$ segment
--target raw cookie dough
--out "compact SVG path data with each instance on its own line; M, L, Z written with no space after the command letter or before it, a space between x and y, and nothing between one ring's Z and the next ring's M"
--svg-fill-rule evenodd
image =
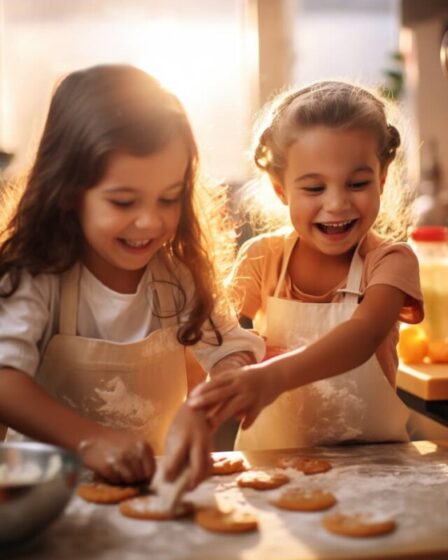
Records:
M241 487L246 487L261 490L268 490L277 488L289 482L289 477L281 473L277 473L273 471L253 470L240 474L236 479L237 485Z
M140 488L136 486L121 486L108 484L104 482L90 482L86 483L83 483L78 486L77 492L80 497L89 502L101 504L115 504L140 494Z
M138 519L153 520L170 520L184 517L193 513L194 509L193 504L186 502L182 502L176 505L175 509L172 511L166 511L157 496L142 496L131 499L125 501L120 504L119 508L122 515Z
M212 454L212 464L211 475L225 475L237 473L242 472L247 470L245 463L243 458L239 457L213 456Z
M233 510L226 512L220 510L216 508L205 508L197 511L195 518L195 522L204 529L214 532L233 533L247 532L256 530L258 527L258 520L256 516L246 511L237 510Z
M325 510L333 506L336 502L336 498L332 493L316 489L291 488L286 490L277 498L270 503L281 509L300 511L320 511Z
M381 521L376 521L368 514L357 513L348 515L341 513L335 513L322 518L322 525L330 532L340 535L354 537L368 537L382 535L395 531L396 525L395 521L389 519Z
M278 468L294 468L302 472L307 475L322 473L329 471L332 467L331 463L325 460L316 458L309 458L297 456L291 457L280 458L277 463Z

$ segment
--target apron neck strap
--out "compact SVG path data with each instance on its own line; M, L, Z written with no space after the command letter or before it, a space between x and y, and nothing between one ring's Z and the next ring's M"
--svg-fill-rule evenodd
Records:
M80 272L80 265L77 261L74 266L61 275L60 284L60 301L59 324L59 333L63 335L76 335L76 334L78 299Z
M363 266L363 262L359 254L359 249L364 239L364 237L358 244L352 258L348 275L346 288L338 289L337 292L345 295L344 299L349 301L352 300L357 303L358 299L362 294L360 290ZM284 248L281 268L279 277L273 296L278 298L282 286L283 286L290 258L293 250L298 238L297 236L287 236L284 241Z
M337 290L337 293L343 293L345 301L351 301L354 303L358 303L358 299L362 294L360 289L363 267L363 261L359 254L359 248L362 242L362 239L358 244L353 255L350 266L346 287Z

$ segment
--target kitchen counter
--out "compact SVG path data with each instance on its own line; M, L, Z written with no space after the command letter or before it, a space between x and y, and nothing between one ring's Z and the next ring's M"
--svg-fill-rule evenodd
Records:
M448 401L448 364L422 364L412 365L400 364L397 376L397 386L418 397L427 401L434 401L443 400Z
M448 427L448 364L428 364L408 365L400 363L397 375L397 391L399 396L410 408L443 425Z
M406 444L390 444L303 449L301 455L326 458L332 462L334 468L326 473L310 476L288 469L294 485L315 485L332 490L339 501L335 508L344 511L370 511L375 515L391 516L397 521L395 533L375 538L356 539L329 534L321 525L321 519L327 512L290 512L277 509L268 502L283 489L262 492L236 487L234 475L209 479L188 495L189 499L199 505L212 504L214 493L218 502L236 502L256 511L260 521L259 532L231 535L210 533L195 525L191 519L166 522L133 520L121 516L117 506L101 506L87 503L75 496L62 517L38 540L11 554L14 559L39 560L141 560L174 560L179 559L210 560L239 559L243 560L380 559L448 558L448 443L423 441ZM244 454L252 466L274 466L278 457L293 454L291 450L287 452L274 451L252 452Z

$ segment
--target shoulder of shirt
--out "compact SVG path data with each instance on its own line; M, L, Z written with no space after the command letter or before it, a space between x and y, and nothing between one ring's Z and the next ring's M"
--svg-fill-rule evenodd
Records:
M20 282L16 291L9 297L12 298L16 297L33 296L44 300L49 301L52 295L59 292L60 274L44 273L40 273L36 275L32 275L28 270L25 269L21 271L20 278ZM7 287L9 288L10 284L10 278L9 274L7 274L0 279L0 288Z
M274 253L280 256L282 255L284 245L290 240L296 239L297 235L295 231L290 228L281 228L283 229L261 234L247 240L240 248L239 255L258 256L270 253Z
M411 247L407 242L393 241L383 238L378 234L370 231L360 248L360 256L365 259L372 260L380 259L389 254L397 254L399 253L408 257L416 260L415 254Z

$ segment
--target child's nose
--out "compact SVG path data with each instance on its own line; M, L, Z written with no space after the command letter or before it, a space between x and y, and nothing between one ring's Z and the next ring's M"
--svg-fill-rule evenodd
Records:
M139 214L135 220L135 224L136 228L144 230L149 230L154 232L158 232L162 227L163 223L161 217L156 213L147 211Z
M350 205L349 197L345 191L339 192L334 192L328 195L325 201L326 210L333 212L338 212L347 209Z

